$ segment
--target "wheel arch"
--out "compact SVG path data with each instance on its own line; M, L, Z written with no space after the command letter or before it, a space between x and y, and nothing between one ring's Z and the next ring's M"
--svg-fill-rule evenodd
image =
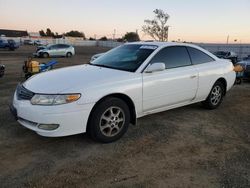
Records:
M135 106L133 101L128 95L120 93L112 93L114 94L109 94L105 96L98 100L92 109L88 118L87 127L87 132L89 128L89 121L93 111L97 108L98 104L99 104L103 101L108 98L114 97L115 98L121 99L122 100L128 105L130 113L130 118L131 116L130 122L131 124L136 125L137 120L135 119L137 119Z
M74 54L70 51L66 51L66 55L69 54L73 55Z
M41 54L42 58L44 55L45 54L49 55L47 56L50 57L50 53L47 51L43 52Z
M225 78L221 77L217 79L215 83L219 81L220 82L222 83L224 87L224 91L223 95L225 96L227 91L227 82Z

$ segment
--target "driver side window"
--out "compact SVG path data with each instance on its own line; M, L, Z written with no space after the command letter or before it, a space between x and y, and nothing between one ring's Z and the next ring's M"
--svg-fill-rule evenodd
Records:
M172 47L167 47L163 49L155 55L151 61L151 64L156 63L165 63L165 65L167 69L180 67L187 66L191 65L191 61L188 53L186 47L182 46L170 46Z

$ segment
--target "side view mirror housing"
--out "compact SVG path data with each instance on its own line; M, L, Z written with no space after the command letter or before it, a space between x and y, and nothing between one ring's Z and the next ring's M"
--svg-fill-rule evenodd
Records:
M146 69L145 72L148 73L156 72L165 70L166 68L165 63L152 63L154 64L150 64Z

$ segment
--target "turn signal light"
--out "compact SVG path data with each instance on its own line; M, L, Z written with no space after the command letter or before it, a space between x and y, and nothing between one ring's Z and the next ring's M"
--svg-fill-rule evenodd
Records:
M76 94L72 95L67 95L66 100L68 102L72 102L78 100L80 98L80 94Z

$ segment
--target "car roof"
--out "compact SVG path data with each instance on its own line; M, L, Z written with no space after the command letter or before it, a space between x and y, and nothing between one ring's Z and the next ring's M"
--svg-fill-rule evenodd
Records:
M172 45L177 46L175 45L179 46L177 45L182 46L189 46L193 47L194 45L195 47L197 46L189 43L172 42L163 42L151 41L149 42L139 42L125 43L128 44L133 44L148 45L155 45L159 47L166 46L174 46Z
M209 52L201 47L197 45L188 43L174 42L159 42L155 41L145 42L140 42L142 41L139 42L125 43L125 45L133 44L144 45L154 45L160 47L158 48L162 48L170 46L182 46L191 47L199 50L202 51L211 57L217 60L218 58L213 54Z

